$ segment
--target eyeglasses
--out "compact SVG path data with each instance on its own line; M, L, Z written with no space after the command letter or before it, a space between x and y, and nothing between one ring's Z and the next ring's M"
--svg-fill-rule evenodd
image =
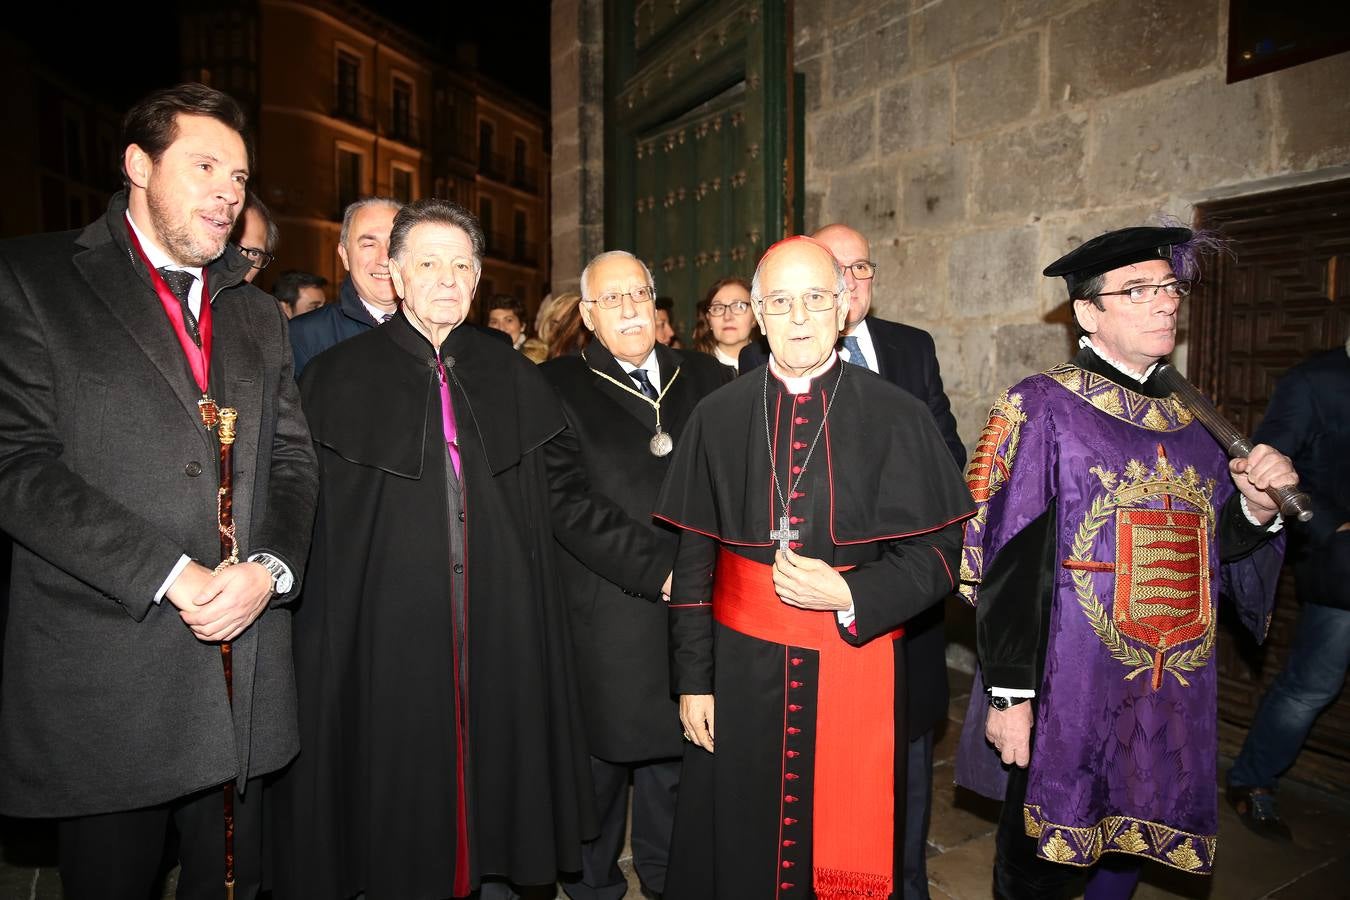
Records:
M831 292L820 289L809 289L796 297L785 292L770 294L760 299L762 313L769 315L781 315L790 312L796 299L800 299L808 311L821 312L835 309L840 293Z
M244 247L240 245L236 245L242 254L249 259L252 268L260 270L265 269L274 259L273 255L260 248Z
M1178 280L1163 284L1156 284L1136 285L1125 290L1098 293L1097 297L1117 295L1127 296L1131 303L1140 304L1150 301L1156 297L1159 291L1164 292L1169 298L1180 300L1189 295L1192 291L1193 283L1187 280Z
M874 277L877 264L869 260L859 260L849 264L841 264L841 269L847 273L851 273L856 280L869 280Z
M713 317L721 317L728 314L739 315L746 313L750 308L750 302L741 300L728 303L714 303L710 305L707 310L708 314Z
M612 309L621 306L624 297L629 297L635 305L650 302L655 294L652 286L643 286L627 292L609 292L585 301L598 304L601 308Z

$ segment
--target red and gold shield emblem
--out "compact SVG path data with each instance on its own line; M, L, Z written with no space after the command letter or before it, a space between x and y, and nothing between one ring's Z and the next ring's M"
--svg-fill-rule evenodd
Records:
M1122 476L1096 466L1090 471L1100 479L1104 492L1095 497L1074 536L1068 558L1061 563L1071 574L1077 598L1088 622L1112 657L1128 667L1127 681L1150 671L1152 688L1159 691L1169 673L1183 688L1190 685L1187 674L1208 666L1215 636L1210 563L1210 536L1214 525L1213 480L1202 481L1191 466L1179 471L1168 461L1163 445L1157 445L1157 463L1151 468L1131 459ZM1115 561L1095 559L1093 551L1098 533L1115 522ZM1098 594L1094 578L1112 577L1112 605L1108 611ZM1183 651L1179 646L1198 641Z
M1205 636L1212 620L1206 521L1200 513L1185 510L1132 508L1117 510L1117 556L1113 618L1120 633L1158 652Z

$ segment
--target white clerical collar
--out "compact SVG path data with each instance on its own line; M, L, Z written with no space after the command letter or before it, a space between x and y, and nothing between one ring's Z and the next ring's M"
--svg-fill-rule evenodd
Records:
M720 345L714 345L714 352L715 358L722 364L730 367L734 370L738 371L739 367L738 359L731 357L722 350Z
M661 387L659 368L654 347L640 365L635 365L614 357L623 370L630 375L637 369L643 369L648 373L648 377L653 387L659 392Z
M808 376L792 376L787 374L781 369L771 354L769 361L769 370L782 383L789 393L800 394L809 392L811 381L829 371L838 362L838 353L832 350L829 358L826 364L812 375Z
M1088 346L1098 357L1126 375L1142 384L1149 378L1159 363L1152 363L1142 374L1105 354L1093 344L1088 336L1082 336L1079 341L1080 348Z
M127 221L135 234L143 252L153 268L157 269L166 268L187 272L191 274L200 282L202 275L202 266L184 266L175 262L161 246L137 226L128 208L126 215Z

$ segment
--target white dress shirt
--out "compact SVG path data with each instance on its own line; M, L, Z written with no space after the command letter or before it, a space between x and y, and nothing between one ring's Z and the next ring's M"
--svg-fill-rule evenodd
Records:
M637 369L642 369L646 371L650 382L659 395L661 391L661 384L659 366L655 353L654 348L638 366L617 358L616 360L624 371L630 375ZM637 390L637 382L630 379L630 386Z
M202 267L182 266L173 261L168 253L138 227L128 210L127 220L136 236L145 255L154 269L166 268L186 272L194 276L194 280L189 290L188 304L194 318L200 318L201 302L203 286Z
M866 357L867 363L866 367L875 373L879 374L877 354L868 327L867 318L865 317L856 324L852 330L841 336L841 342L843 337L852 337L857 338L860 352ZM844 350L845 358L848 362L858 365L863 364L859 361L852 359L852 354Z

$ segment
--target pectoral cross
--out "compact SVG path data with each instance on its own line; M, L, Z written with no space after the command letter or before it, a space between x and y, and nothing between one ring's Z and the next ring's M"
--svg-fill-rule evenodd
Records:
M798 530L789 530L789 517L780 515L778 529L771 531L769 535L772 540L778 541L778 549L785 551L789 549L789 541L797 539L800 533Z

